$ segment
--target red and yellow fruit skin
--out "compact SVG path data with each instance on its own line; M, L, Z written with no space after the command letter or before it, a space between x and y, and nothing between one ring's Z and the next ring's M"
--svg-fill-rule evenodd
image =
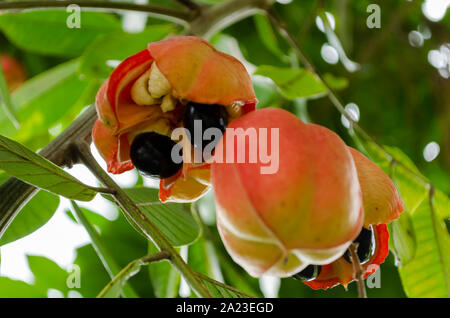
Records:
M14 57L4 54L0 54L0 60L4 74L7 86L10 92L14 91L24 83L26 79L26 73L24 68Z
M274 174L260 174L260 168L265 165L258 159L257 163L225 163L213 162L211 170L211 179L216 200L217 224L223 242L231 257L250 274L257 277L266 274L282 277L288 277L300 271L310 264L328 264L341 256L358 234L363 224L362 198L355 165L349 150L344 143L336 134L324 127L312 124L306 124L290 113L280 109L267 108L247 114L231 123L228 128L255 128L259 137L259 128L267 128L269 137L271 128L279 128L279 170ZM221 150L227 141L226 132L216 148ZM258 146L271 145L270 141ZM248 141L246 141L246 153L248 153Z
M376 247L374 255L364 264L361 265L365 278L376 271L381 263L383 263L389 252L388 242L389 236L386 224L398 218L403 210L403 204L394 185L389 177L375 164L358 151L349 147L351 153L355 162L362 192L364 211L364 227L372 225L375 235ZM352 264L346 261L344 257L342 257L330 264L324 265L320 274L315 280L303 282L314 289L326 289L341 284L345 287L355 278Z
M353 148L349 147L351 153L358 171L358 177L361 187L363 197L364 213L364 224L367 228L368 225L387 224L399 217L401 212L403 212L403 203L392 181L381 168L371 161L361 153Z
M163 114L159 105L145 106L138 105L132 100L130 91L134 82L155 63L171 85L171 95L180 101L190 101L205 104L213 104L228 105L234 103L241 105L243 114L254 110L257 102L250 79L244 67L237 59L216 50L207 42L199 38L190 36L177 36L162 41L149 43L148 48L124 60L112 73L99 90L96 99L96 107L98 118L93 131L93 140L103 158L107 161L109 172L118 174L134 168L129 157L130 145L133 137L150 125L162 118L177 125L181 115L177 109ZM202 165L185 163L183 169L174 177L160 180L160 198L162 202L169 201L183 202L195 200L209 189L209 165Z

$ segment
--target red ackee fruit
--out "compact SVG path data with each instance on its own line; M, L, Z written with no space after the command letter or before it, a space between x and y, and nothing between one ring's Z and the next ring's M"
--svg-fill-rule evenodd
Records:
M98 118L93 130L93 140L103 158L107 161L109 172L117 174L134 168L130 155L130 146L137 135L144 132L153 132L170 137L172 130L183 125L183 112L187 103L191 102L206 105L220 105L226 108L230 121L254 109L257 102L250 79L244 67L237 59L216 50L207 42L199 38L190 36L177 36L158 42L150 43L146 49L124 60L112 73L99 90L96 99ZM160 201L173 201L184 202L193 200L199 197L209 189L209 180L210 168L208 163L194 163L184 162L178 173L170 177L160 179Z
M324 127L313 124L306 124L293 115L281 109L262 109L248 114L234 121L228 128L256 129L259 138L261 129L279 128L279 170L273 174L261 174L261 167L268 165L259 160L255 163L213 163L211 177L216 200L217 222L219 232L226 248L234 260L253 276L260 276L264 274L286 277L296 274L311 264L322 265L320 274L314 280L304 282L313 288L328 288L340 283L345 286L355 278L352 264L342 256L363 227L372 226L375 238L375 251L368 261L362 265L366 277L375 271L388 254L388 234L386 224L399 216L403 209L402 203L392 182L382 170L359 152L347 146L336 134ZM224 147L228 136L226 132L217 148ZM249 152L249 142L246 141L243 151ZM262 149L264 153L270 153L270 149ZM271 141L267 141L267 147L271 147ZM259 151L264 144L258 143Z
M217 207L217 225L223 241L232 258L254 276L267 274L285 277L295 274L310 264L327 264L340 257L358 234L363 224L362 198L355 165L350 152L343 141L333 132L321 126L304 123L295 116L284 110L267 108L250 113L234 121L228 128L256 129L259 139L261 135L261 129L279 129L279 170L273 174L260 174L261 167L268 165L259 161L255 163L212 163L212 181ZM265 143L258 143L258 152L271 153L262 147L271 146L272 141ZM246 140L245 149L234 149L235 157L238 151L248 152L249 142ZM228 136L226 132L218 146L226 145Z

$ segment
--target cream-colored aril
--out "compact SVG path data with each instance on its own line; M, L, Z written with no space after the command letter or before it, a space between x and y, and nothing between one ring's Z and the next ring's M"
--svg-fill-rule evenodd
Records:
M161 110L164 112L166 112L174 110L176 107L176 100L177 99L173 98L170 94L163 97L161 105Z
M153 98L150 94L148 90L147 85L149 78L151 69L149 69L136 80L131 89L131 97L134 102L138 105L151 105L156 104L160 102L158 99Z
M159 118L159 119L151 121L152 122L145 122L138 126L136 130L134 131L130 131L127 136L130 144L131 144L135 137L140 134L147 132L155 132L161 135L165 135L166 136L171 137L171 134L172 128L170 124L169 120L168 120L164 118Z
M161 98L161 97L170 93L171 86L167 79L165 77L158 68L155 62L153 62L151 67L150 70L150 74L148 84L148 90L153 98Z

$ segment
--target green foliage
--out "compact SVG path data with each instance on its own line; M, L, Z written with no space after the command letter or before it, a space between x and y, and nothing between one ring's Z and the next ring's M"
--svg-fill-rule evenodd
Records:
M220 298L251 298L252 296L244 293L230 286L228 286L212 279L209 277L202 274L199 274L198 276L200 280L204 283L207 289L209 290L213 297Z
M82 28L70 28L67 26L68 14L63 11L46 10L42 11L25 12L13 14L5 14L0 16L0 28L12 43L25 50L41 54L69 57L75 57L81 55L86 47L95 40L98 36L121 30L120 22L116 18L109 14L93 12L81 12L80 20L82 23Z
M288 61L288 59L284 52L281 50L276 36L269 20L265 15L259 14L253 15L253 17L258 35L262 42L266 47L269 51L279 58L284 61Z
M412 218L413 225L417 241L417 251L413 260L403 266L399 269L405 291L409 297L439 297L446 298L450 297L450 237L443 220L437 218L434 209L432 209L433 202L430 203L430 199L426 198L420 204L413 213Z
M118 298L122 292L127 282L127 280L136 274L140 271L141 267L144 263L139 259L130 263L120 271L116 277L114 277L110 283L108 283L98 296L100 298Z
M134 34L130 34L125 32L115 32L100 37L91 44L84 52L81 58L80 69L80 73L87 78L104 78L108 77L113 68L107 65L107 61L112 60L122 60L146 48L149 42L157 41L162 39L174 30L173 26L169 25L153 25L148 27L142 32Z
M171 203L162 204L159 200L158 195L158 190L144 187L134 187L136 188L124 189L133 201L141 205L140 207L143 212L148 218L165 236L170 243L174 246L182 246L193 242L199 235L199 227L190 212L189 205L185 204Z
M14 125L17 127L19 126L14 110L12 104L7 84L2 65L0 64L0 103L2 104L4 111Z
M312 73L304 69L282 68L266 65L258 68L255 74L270 77L280 89L284 97L291 100L302 97L315 98L323 96L326 92L326 87Z
M147 241L131 227L127 220L121 214L113 221L109 220L98 214L85 209L81 209L91 225L98 229L101 234L101 238L105 247L110 253L112 258L117 264L119 268L123 268L133 260L138 259L147 253ZM81 282L81 288L76 290L86 297L97 297L98 295L109 282L111 279L100 257L93 246L94 245L88 244L77 249L77 255L74 264L80 266ZM142 271L130 279L129 283L134 290L142 297L152 297L153 293L148 276Z
M431 192L425 183L426 181L412 161L399 149L392 147L384 147L396 158L394 164L389 163L376 147L369 145L366 148L372 156L392 177L397 186L405 206L405 211L399 220L395 221L390 225L391 231L391 247L399 259L399 269L405 291L409 297L450 297L450 235L445 225L444 219L445 215L449 215L450 207L448 197L438 190Z
M178 292L180 284L180 276L176 269L167 262L157 262L148 267L148 272L154 292L156 297L161 298L174 298L178 296ZM148 256L159 251L152 242L148 242ZM179 252L179 249L176 250Z
M34 275L35 281L33 285L38 288L45 290L50 288L58 290L63 293L66 297L69 290L68 286L66 282L68 278L69 273L58 265L52 261L44 257L40 256L32 256L28 255L28 261L30 269Z
M84 201L89 201L96 195L96 191L88 186L85 185L57 166L49 161L28 149L22 145L10 139L0 135L0 168L11 175L31 184L54 193L73 199Z
M80 80L77 71L79 64L79 60L71 60L46 71L31 79L18 89L12 95L12 103L21 126L21 130L17 130L3 113L0 113L0 133L7 136L24 143L32 149L38 149L50 141L51 137L48 129L61 125L61 129L70 123L83 107L93 102L96 91L100 83L95 80L84 81Z
M389 233L390 233L389 242L390 249L395 253L399 266L405 265L412 260L415 256L416 251L417 247L416 239L411 218L409 213L403 213L399 219L393 221L388 225Z
M14 280L7 277L0 277L0 286L3 286L0 289L0 297L5 298L41 298L46 297L46 290L40 289L30 285L22 281L18 280Z
M81 224L85 229L89 236L92 244L98 256L112 279L120 273L120 268L116 261L112 256L107 246L106 246L98 232L90 222L80 207L73 201L71 201L72 208L72 212L77 222ZM129 297L136 298L137 294L129 284L125 284L127 279L121 280L112 286L110 287L114 297L118 297L122 293L125 297ZM106 293L110 296L103 296L106 297L113 296L109 293Z
M45 191L41 190L23 207L20 213L13 221L1 238L0 241L0 246L12 242L25 236L35 231L49 221L54 214L60 202L59 197Z

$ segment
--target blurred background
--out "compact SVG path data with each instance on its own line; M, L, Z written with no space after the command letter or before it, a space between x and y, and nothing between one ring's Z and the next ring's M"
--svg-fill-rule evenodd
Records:
M350 116L381 144L399 148L447 198L450 191L450 17L448 0L398 1L351 0L328 1L277 0L275 10L317 69L337 92ZM80 29L67 29L65 22L70 13L60 10L13 14L0 11L0 51L3 68L8 81L8 68L17 70L9 88L16 90L12 96L19 109L17 115L22 127L17 131L4 115L0 118L0 133L23 143L34 150L40 149L67 127L86 106L93 103L97 88L121 59L145 47L145 43L183 32L179 26L135 12L108 13L82 12ZM21 238L8 230L0 242L0 297L48 296L53 297L94 297L109 282L109 276L96 254L84 229L72 218L67 200L49 195L46 206L27 206L37 214L37 220L17 220L28 224L28 235ZM290 110L304 120L324 125L336 132L351 146L355 143L349 121L322 95L311 98L289 97L269 77L256 70L263 65L287 68L300 66L288 44L274 30L265 16L259 15L243 20L212 36L211 41L216 47L240 59L251 74L260 107L280 107ZM265 277L258 280L249 276L231 260L220 241L215 226L213 197L210 193L198 202L197 207L209 234L181 252L191 265L201 260L198 248L209 255L210 267L207 274L253 295L271 297L356 297L356 283L351 283L347 292L341 285L326 291L315 291L296 280ZM127 222L115 206L98 195L94 201L82 204L89 219L100 233L121 267L147 253L147 243ZM392 252L372 281L380 284L368 289L368 297L406 297L394 256ZM129 281L142 297L161 296L146 269ZM143 179L132 171L113 178L123 187L132 187L136 185L157 186L155 180ZM47 89L33 97L20 92L20 81L38 78L37 86L49 85ZM68 171L87 184L98 185L96 180L85 167L77 165ZM174 275L172 292L164 296L193 296L186 284ZM66 283L66 276L74 270L73 263L81 268L81 288L69 288ZM367 9L375 3L380 10L380 27L368 28L368 18L375 11ZM136 3L152 3L180 9L176 1L136 1ZM224 2L220 0L197 1L208 5ZM94 154L101 164L106 166L93 147ZM8 177L0 171L0 183ZM14 67L11 57L20 65ZM443 221L449 226L448 215Z

